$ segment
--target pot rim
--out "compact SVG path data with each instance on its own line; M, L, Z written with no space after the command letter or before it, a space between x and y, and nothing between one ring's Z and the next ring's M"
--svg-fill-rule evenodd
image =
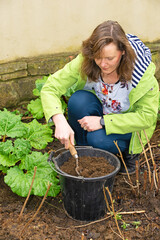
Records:
M69 150L67 150L64 152L60 154L56 157L55 156L54 161L52 158L52 162L53 161L58 174L62 176L78 180L82 180L87 182L90 181L101 181L106 180L112 177L113 177L119 172L121 165L120 161L117 156L114 155L114 154L102 149L96 148L91 148L89 145L87 149L86 145L85 147L81 146L83 147L79 147L78 146L77 151L80 150L84 150L88 149L88 148L93 150L107 153L107 154L112 156L116 161L117 162L117 166L115 167L114 171L106 175L98 177L91 178L87 178L82 176L77 176L71 175L67 173L62 171L59 167L57 163L57 159L62 155L64 155L64 154L69 152ZM110 164L112 165L111 162Z

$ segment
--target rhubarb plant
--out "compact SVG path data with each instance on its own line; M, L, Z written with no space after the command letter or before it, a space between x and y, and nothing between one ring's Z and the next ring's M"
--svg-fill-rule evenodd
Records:
M40 119L44 117L44 115L41 101L40 97L40 93L43 86L48 78L49 77L45 76L41 79L37 79L35 83L36 88L34 89L33 90L33 94L37 97L36 100L31 100L27 107L28 111L31 112L32 116L37 119Z
M41 79L37 79L35 83L36 87L37 88L33 89L33 93L37 98L35 100L31 100L27 107L28 111L32 114L33 118L40 119L44 117L44 115L41 101L40 94L42 88L46 81L47 81L48 77L46 76L45 76ZM66 93L61 97L62 109L64 114L66 114L67 110L67 105L69 97L75 92L75 90L77 83L75 83L72 87L68 89Z
M1 137L0 146L0 171L6 174L4 178L5 183L10 187L13 192L21 196L26 197L28 193L33 176L34 172L34 167L37 166L37 170L35 179L31 194L41 196L45 194L47 188L48 182L53 183L49 191L48 195L53 197L57 195L60 191L59 181L56 177L57 173L52 170L49 165L47 161L49 156L47 153L43 154L37 151L45 148L49 142L53 141L52 135L53 131L48 124L41 124L35 119L29 123L23 123L21 119L21 115L18 115L5 109L2 111L0 111L0 139Z
M23 159L22 160L19 166L14 166L16 167L11 168L7 171L7 175L5 177L5 183L6 183L11 187L12 191L16 193L21 196L26 197L28 193L32 180L34 172L34 167L37 166L37 169L35 178L31 192L31 194L40 196L44 196L45 194L48 182L48 181L53 184L52 185L48 193L48 197L49 196L55 197L58 194L60 190L59 181L56 177L56 173L52 170L46 160L48 158L48 154L47 153L43 154L40 152L32 152L32 153L28 155Z

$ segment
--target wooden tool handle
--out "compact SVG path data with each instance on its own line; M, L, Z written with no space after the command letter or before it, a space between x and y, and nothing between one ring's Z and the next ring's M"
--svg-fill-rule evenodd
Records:
M77 154L77 152L74 146L69 142L69 150L72 156L78 155Z

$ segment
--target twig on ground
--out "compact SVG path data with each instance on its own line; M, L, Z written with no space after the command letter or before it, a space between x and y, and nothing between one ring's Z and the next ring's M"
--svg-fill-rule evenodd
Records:
M137 189L137 186L134 186L129 183L125 178L123 175L123 177L124 181L132 188L134 188L134 191L136 187Z
M158 187L157 185L158 181L157 182L156 184L156 173L157 175L157 179L158 179L158 175L156 169L156 165L154 165L153 176L154 184L157 191Z
M144 156L145 156L146 161L149 173L149 181L151 184L151 174L150 167L146 153L145 149L140 136L139 132L137 132L138 137L142 147Z
M151 222L151 218L148 217L146 213L144 213L144 214L149 222L150 220Z
M134 187L129 174L128 171L127 167L123 158L122 152L121 151L117 143L117 141L114 141L114 143L116 146L119 152L121 159L123 163L128 177L130 184L131 187L133 192L134 192L135 195L136 193Z
M124 237L123 237L114 231L110 224L109 225L109 226L114 234L116 234L119 238L124 239Z
M136 211L122 212L118 212L118 214L123 215L137 214L140 214L145 213L145 210L138 210ZM109 213L108 212L108 214L109 214Z
M28 194L28 195L25 201L19 216L19 221L21 219L22 215L28 200L30 196L31 191L34 181L36 174L37 166L34 167L34 172L32 180Z
M20 234L20 238L22 234L27 227L34 219L39 212L47 196L49 190L52 184L53 183L48 183L48 187L44 197L43 198L40 205L39 206L37 210L33 216L26 224L22 230Z
M65 229L76 228L80 228L88 226L94 224L104 221L110 218L111 217L113 216L112 215L105 217L105 218L94 221L86 224L80 225L75 226L73 225L69 227L64 227L56 226L57 229L63 229L67 230Z
M159 131L160 131L160 129L157 129L153 132L155 133Z
M106 189L109 195L112 208L112 210L115 220L116 225L119 233L122 239L124 239L124 237L119 227L119 226L116 215L117 215L114 209L114 206L112 196L110 192L108 187L106 187Z
M151 148L157 148L157 144L153 145L150 145ZM149 149L149 147L145 149L146 153ZM142 153L143 155L143 152Z
M146 162L146 160L142 162L141 161L140 166L143 166ZM148 158L148 163L151 159L152 158Z
M84 233L82 231L81 240L84 240Z
M142 162L143 159L141 159L140 163L140 167L141 166L146 163L146 160ZM159 153L155 153L154 155L155 159L157 157L159 157ZM152 158L148 158L148 161L152 160L150 159ZM147 150L146 151L147 153ZM143 152L142 151L142 153L143 153Z
M80 225L75 226L73 225L69 227L64 227L56 226L57 229L63 229L67 230L65 229L78 228L87 227L87 226L95 224L106 220L113 216L112 212L109 212L106 214L110 216L105 217L105 218L94 221L91 222L86 224ZM136 211L124 212L117 211L118 214L123 215L137 214L141 214L144 213L145 215L145 210L140 210Z
M148 146L150 151L150 155L152 160L152 162L154 169L155 170L156 166L153 156L153 155L150 143L147 135L145 130L144 129L144 133L147 140ZM155 172L155 174L157 182L158 182L158 175L156 171Z
M110 213L111 211L107 198L105 190L105 186L103 184L103 189L104 197L107 208Z

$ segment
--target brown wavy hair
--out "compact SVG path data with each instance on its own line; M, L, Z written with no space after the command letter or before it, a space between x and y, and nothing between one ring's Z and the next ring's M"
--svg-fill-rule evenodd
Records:
M99 76L101 72L101 70L96 63L94 59L99 57L104 46L109 44L112 43L116 44L118 50L126 52L125 53L122 57L118 68L117 69L117 73L119 76L121 81L126 81L131 80L132 72L133 70L136 57L135 53L128 40L124 31L118 22L109 20L110 21L106 21L101 24L97 26L89 38L82 43L82 54L84 58L82 63L81 70L82 76L87 75L89 80L92 81L97 81Z

